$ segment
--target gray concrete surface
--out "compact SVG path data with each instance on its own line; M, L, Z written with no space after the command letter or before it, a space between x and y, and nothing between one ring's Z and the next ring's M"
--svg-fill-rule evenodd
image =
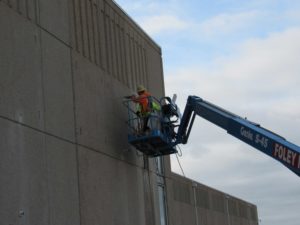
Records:
M44 138L42 134L19 124L0 118L1 140L0 145L1 147L0 168L0 200L0 216L1 224L40 224L44 225L48 224L48 185L47 176L46 157L44 145Z
M186 224L198 224L213 225L217 224L230 225L236 225L240 224L245 225L257 225L258 223L257 209L255 205L244 201L235 197L188 179L173 173L172 176L167 178L168 194L168 202L169 212L172 216L170 217L172 225L183 224L187 221L187 217L190 221Z
M33 127L41 129L44 129L43 116L43 97L41 84L42 80L41 73L41 55L40 32L38 28L28 20L25 19L1 2L0 9L0 28L1 26L0 39L1 58L0 62L1 74L0 78L1 97L0 111L2 115L14 120L25 123Z
M75 138L74 129L74 115L73 92L71 68L71 59L70 48L61 42L58 41L48 33L42 30L41 32L42 52L42 77L43 81L42 86L44 90L44 104L45 114L44 112L45 120L45 131L74 142Z
M144 156L127 144L126 111L122 104L122 96L134 93L136 86L142 83L157 97L164 96L163 70L160 47L146 34L111 0L71 0L67 1L27 0L0 0L0 134L0 225L157 225L162 224L175 225L183 224L198 225L257 224L257 211L255 206L232 196L228 199L226 194L200 184L193 186L195 182L172 173L170 169L170 157L163 157L163 170L159 169L160 162ZM164 221L163 216L164 209L166 216Z
M72 9L70 5L71 1L54 0L48 1L50 0L40 0L36 2L38 2L39 12L39 22L40 26L48 32L50 33L60 40L68 44L70 44L70 15L69 11ZM16 0L19 1L21 0Z

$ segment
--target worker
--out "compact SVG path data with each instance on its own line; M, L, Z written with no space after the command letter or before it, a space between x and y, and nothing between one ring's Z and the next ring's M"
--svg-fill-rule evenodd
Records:
M142 126L142 132L145 132L150 130L149 126L148 125L149 118L152 111L156 111L160 110L160 106L157 103L152 100L152 96L151 95L142 84L137 87L137 92L138 96L132 96L131 98L134 102L138 104L138 108L136 114L141 118L142 118L143 123Z

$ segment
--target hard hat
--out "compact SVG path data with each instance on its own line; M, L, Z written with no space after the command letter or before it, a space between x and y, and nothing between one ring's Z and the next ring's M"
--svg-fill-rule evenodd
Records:
M137 88L137 92L142 92L146 90L146 89L143 85L139 85Z

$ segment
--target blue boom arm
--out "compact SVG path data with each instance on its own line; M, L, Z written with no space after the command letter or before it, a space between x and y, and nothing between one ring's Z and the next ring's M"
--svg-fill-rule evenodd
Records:
M287 141L282 137L264 128L259 125L225 110L196 96L189 96L183 115L181 122L178 129L176 144L186 144L188 140L196 114L226 130L230 134L235 137L259 150L282 163L283 164L299 176L300 176L300 147Z

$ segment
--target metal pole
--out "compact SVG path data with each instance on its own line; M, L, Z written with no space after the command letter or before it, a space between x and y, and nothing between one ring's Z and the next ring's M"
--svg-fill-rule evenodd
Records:
M197 183L194 182L192 185L194 197L194 201L195 213L196 221L196 225L199 225L199 221L198 216L197 207L196 192Z
M227 195L225 196L226 198L226 204L227 208L226 206L227 210L227 219L228 225L231 225L230 221L229 208L228 202L230 198L231 197Z

